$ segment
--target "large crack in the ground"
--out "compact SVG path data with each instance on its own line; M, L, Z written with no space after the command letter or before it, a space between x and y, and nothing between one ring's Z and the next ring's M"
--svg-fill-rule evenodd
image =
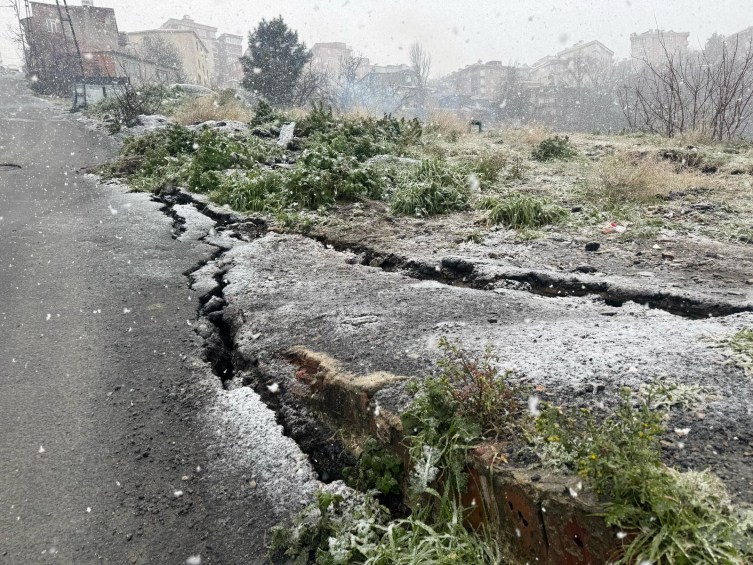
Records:
M453 286L461 286L487 291L502 287L529 292L542 296L553 298L567 296L583 297L590 296L598 297L608 306L618 308L631 301L675 315L691 318L702 318L724 316L753 311L753 305L704 300L663 291L623 287L603 280L590 280L575 276L552 272L526 269L492 270L480 273L473 261L460 257L450 256L442 258L439 264L418 260L388 252L380 252L366 245L340 241L324 235L315 235L313 239L338 251L354 253L358 256L360 264L381 269L390 272L396 271L419 280L430 280Z
M698 319L723 316L753 311L753 305L715 300L653 288L649 286L625 286L609 281L544 270L503 268L481 269L472 261L462 257L446 256L438 263L377 250L366 244L342 240L321 234L301 234L337 251L356 255L360 264L391 272L395 271L418 280L429 280L453 286L463 286L479 290L490 291L500 287L530 292L540 296L554 298L566 296L583 297L593 296L601 300L607 306L618 308L630 301L679 316ZM269 227L266 222L258 218L240 219L231 212L206 204L186 192L181 191L166 197L175 203L190 204L203 214L224 226L232 227L236 238L247 242L267 234Z
M179 193L160 197L164 212L179 223L181 217L172 207L189 203L199 212L216 222L216 232L198 239L215 248L209 257L185 273L194 288L197 276L211 277L210 290L202 292L198 307L199 321L197 331L204 341L204 358L225 388L251 387L275 415L285 434L296 442L302 451L306 453L322 481L328 482L342 478L342 467L353 464L353 455L347 448L337 427L328 424L326 415L316 414L295 391L286 390L282 383L288 382L293 368L279 351L275 360L246 359L242 357L231 319L226 315L225 274L234 265L224 256L228 248L212 242L218 233L227 238L249 242L267 235L269 227L258 219L245 219L223 209L196 201L189 195ZM630 300L690 318L727 315L751 309L730 304L695 301L661 293L639 295L623 293L604 282L594 281L590 287L578 279L564 280L559 273L548 274L543 272L509 273L491 277L471 262L459 257L447 257L431 263L376 251L365 245L352 245L321 237L308 237L340 253L347 254L346 261L402 274L420 280L429 280L452 286L463 286L485 291L506 287L549 297L599 295L605 304L617 307ZM233 322L245 324L253 321L244 319Z
M198 240L214 248L207 259L201 261L183 273L193 287L195 273L214 265L211 275L214 283L208 291L201 294L197 308L198 327L197 332L203 340L203 360L208 363L225 390L238 386L251 387L260 397L266 406L274 412L276 421L282 426L284 435L291 438L307 456L322 482L329 483L343 478L343 468L355 464L355 458L342 442L337 430L311 411L296 395L280 386L274 377L260 368L255 360L248 360L240 357L232 328L225 316L224 290L227 283L224 277L231 264L222 262L226 249L213 243L209 233ZM178 204L190 203L200 212L217 223L217 233L239 240L250 241L266 234L267 226L262 222L232 222L232 215L195 201L179 193L160 195L154 199L163 205L160 210L173 219L174 240L186 231L185 226L186 220L173 207ZM293 367L281 356L278 370L291 371Z

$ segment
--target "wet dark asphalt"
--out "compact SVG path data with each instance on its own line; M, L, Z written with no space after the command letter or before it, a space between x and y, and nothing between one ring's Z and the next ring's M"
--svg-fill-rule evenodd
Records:
M200 243L172 240L169 220L149 198L98 185L81 170L106 160L117 152L112 140L89 131L66 111L34 97L19 76L0 76L0 164L12 163L22 168L0 167L0 564L72 563L184 563L189 556L200 555L204 564L262 562L262 534L245 525L254 512L236 501L208 494L204 441L198 415L203 398L190 395L192 373L180 359L195 352L195 337L189 323L196 317L195 304L182 273L210 255L212 248ZM239 528L229 528L235 520L242 521Z

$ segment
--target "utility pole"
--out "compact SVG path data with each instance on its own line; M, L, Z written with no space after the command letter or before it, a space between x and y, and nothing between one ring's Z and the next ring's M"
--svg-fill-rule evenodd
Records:
M84 83L84 106L86 106L86 87L85 72L83 60L70 14L67 3L67 0L63 0L66 15L64 19L59 0L56 0L57 9L61 23L61 29L65 39L65 31L63 22L67 21L76 51L81 72L81 76Z

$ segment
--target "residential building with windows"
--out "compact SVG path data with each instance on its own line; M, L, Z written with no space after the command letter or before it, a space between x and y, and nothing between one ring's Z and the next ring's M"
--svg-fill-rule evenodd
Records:
M133 32L126 33L129 45L137 52L139 51L139 43L147 37L160 37L173 46L180 55L185 79L189 83L209 87L212 83L210 68L210 55L204 43L193 30L183 29L158 29Z
M538 60L531 66L527 79L531 82L547 86L582 87L592 86L607 67L612 65L614 52L598 41L594 40L587 42L581 41L572 46L557 53Z
M238 88L243 78L243 71L240 59L243 55L243 37L239 35L224 33L218 37L218 59L219 65L217 71L217 81L219 86L224 87Z
M211 84L217 83L218 79L218 71L221 66L220 62L219 45L216 27L198 23L187 15L180 19L171 18L161 26L161 29L172 30L186 30L193 31L207 49L208 55L208 59L209 75Z
M451 74L449 80L454 94L458 96L484 100L494 100L499 96L501 89L511 70L511 66L503 65L501 61L489 61L485 63L479 62L465 67Z
M118 48L118 28L114 10L110 8L95 7L91 4L83 6L69 6L68 10L81 52L89 52L115 50ZM21 23L26 33L45 33L62 38L67 37L72 42L70 28L67 21L61 21L59 7L55 4L50 4L39 2L30 2L31 17L23 19Z
M383 87L415 88L416 84L416 77L412 68L404 63L399 65L372 65L367 74L360 80L366 85L374 88Z
M74 81L78 84L86 84L89 79L97 78L100 84L104 78L138 85L148 82L171 82L177 79L175 70L163 67L133 51L129 51L118 28L114 9L95 7L92 0L81 6L62 6L39 2L30 2L31 16L22 20L21 24L27 46L29 72L35 74L43 91L65 94L73 85ZM75 32L76 41L74 44L71 26Z
M326 73L328 76L336 79L340 75L343 62L355 58L352 48L341 42L330 42L328 43L315 43L311 49L312 56L311 63L312 68L318 71ZM356 78L360 80L371 72L372 67L368 58L361 57L356 72Z
M652 65L660 64L666 60L667 54L685 54L688 50L688 42L689 32L680 32L651 29L641 34L635 33L630 34L631 48L631 57L636 60L644 61Z
M751 26L728 36L724 40L727 45L733 49L736 44L738 51L747 52L749 49L753 49L753 26Z

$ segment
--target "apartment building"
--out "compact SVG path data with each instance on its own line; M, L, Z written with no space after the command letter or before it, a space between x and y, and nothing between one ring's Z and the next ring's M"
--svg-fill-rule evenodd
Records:
M161 29L178 30L186 30L193 31L207 49L209 74L211 84L217 83L218 79L218 70L221 66L220 61L219 44L217 36L217 28L212 26L196 22L187 15L180 19L171 18L161 26Z
M750 26L736 33L730 35L725 38L725 42L731 48L737 45L738 50L742 51L746 51L753 48L753 26Z
M667 53L672 54L685 54L688 50L688 42L689 32L677 32L670 30L651 29L643 33L633 33L630 35L631 47L631 57L637 60L644 61L652 65L659 64L666 60Z
M116 50L118 46L119 33L114 10L110 8L95 7L90 3L84 6L69 6L68 11L82 53ZM71 38L70 29L67 21L61 21L59 7L55 4L50 4L39 2L30 2L31 17L22 19L22 23L25 33L37 34L36 36L46 35L51 38Z
M212 83L212 76L210 70L210 55L205 44L198 36L195 31L187 29L158 29L132 32L127 32L128 44L137 52L143 52L140 46L144 39L150 37L159 37L174 47L180 55L185 79L189 83L209 87Z
M38 84L44 85L42 90L64 94L75 81L80 84L101 83L103 79L121 79L137 85L149 82L173 82L177 77L174 69L166 68L134 51L129 51L123 43L113 8L94 7L93 0L88 0L81 6L58 7L58 5L39 2L30 2L31 16L23 19L21 23L29 53L29 70L38 76ZM73 41L72 26L74 30L79 51ZM66 18L70 15L70 24Z
M599 73L607 66L612 64L614 52L598 41L594 40L587 42L582 41L553 55L544 57L533 64L528 73L527 81L547 86L584 87L591 86Z
M240 59L243 55L243 37L239 35L224 33L218 37L218 55L217 82L220 87L238 88L243 78L243 71Z
M334 78L340 76L343 61L355 58L352 48L341 42L330 42L328 43L315 43L311 49L312 55L311 64L313 68ZM368 58L360 58L358 67L356 71L356 78L360 80L371 72L372 66Z
M469 65L451 74L449 81L454 95L485 100L494 100L499 94L503 84L508 78L511 68L500 61L489 61L485 63L480 62Z

